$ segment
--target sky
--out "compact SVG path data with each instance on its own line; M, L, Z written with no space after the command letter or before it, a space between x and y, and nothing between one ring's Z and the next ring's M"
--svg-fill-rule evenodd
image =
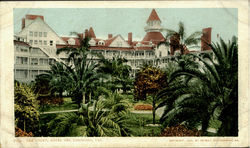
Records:
M109 34L118 35L118 34L122 35L124 39L127 39L129 31L133 33L133 40L142 40L145 35L144 27L146 26L146 22L153 8L38 8L14 8L14 32L17 33L21 31L21 19L25 17L26 14L43 15L47 24L60 36L70 36L70 32L76 32L83 33L85 29L93 27L95 33L98 38L106 39ZM238 10L235 8L155 8L156 11L162 23L161 25L165 28L174 30L178 30L178 24L181 20L184 24L187 36L196 31L201 31L203 28L212 27L212 41L217 42L217 34L226 41L232 38L233 35L237 36L238 32ZM161 32L165 36L167 32Z

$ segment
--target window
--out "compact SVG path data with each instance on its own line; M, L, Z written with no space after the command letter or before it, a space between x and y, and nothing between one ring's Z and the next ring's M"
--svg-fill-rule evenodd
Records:
M37 34L39 33L35 32L34 31L34 36L37 37Z
M34 40L34 44L37 45L38 43L38 41L36 40Z
M20 78L27 78L28 74L28 71L23 69L17 69L16 72L15 77Z
M26 48L21 48L21 52L28 52L28 49Z
M44 59L43 58L39 59L39 65L48 65L48 59Z
M103 40L102 40L98 42L98 45L104 45L105 44Z
M39 40L39 45L42 45L42 40Z
M49 64L53 64L55 61L54 59L49 59Z
M32 58L31 61L31 65L38 65L38 59L36 58Z
M30 40L29 43L31 46L33 44L33 40Z
M31 70L30 73L31 78L35 78L38 74L38 70Z
M42 37L42 32L39 32L39 37Z
M16 64L19 64L24 65L28 63L28 58L26 57L16 57Z
M44 45L47 45L47 41L45 39L44 41Z
M45 38L46 36L47 38L47 32L43 32Z
M17 47L15 48L18 53L20 50L19 46L15 46Z
M33 48L32 51L32 53L39 53L39 49L37 48Z
M31 31L29 31L29 36L33 36L33 32Z
M54 41L50 40L50 46L53 46L53 42Z

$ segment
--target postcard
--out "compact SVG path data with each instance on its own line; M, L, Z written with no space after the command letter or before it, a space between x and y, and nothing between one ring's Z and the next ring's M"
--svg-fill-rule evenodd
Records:
M1 82L1 117L1 147L133 147L239 147L249 147L249 16L249 8L248 1L102 1L88 1L58 2L46 1L26 2L1 2Z

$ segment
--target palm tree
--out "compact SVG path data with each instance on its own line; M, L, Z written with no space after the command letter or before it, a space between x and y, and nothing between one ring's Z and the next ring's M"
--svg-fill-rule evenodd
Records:
M84 135L89 136L102 136L100 137L107 136L123 136L127 134L127 132L124 126L125 114L127 113L121 112L117 113L112 111L105 110L105 105L103 101L99 100L98 101L94 101L93 107L93 111L92 112L89 108L89 104L87 105L82 105L79 111L80 113L81 122L87 127L86 132Z
M113 109L112 111L106 109L104 102L101 100L97 100L99 101L94 100L93 107L93 108L90 107L91 103L90 102L86 104L81 104L81 106L77 113L67 113L59 114L52 120L47 124L48 126L49 135L52 136L76 136L74 135L70 135L70 133L72 129L75 125L80 126L83 128L83 133L81 133L81 136L93 137L116 136L124 136L128 135L128 132L125 126L124 122L126 118L126 113L124 112L115 113Z
M169 48L173 50L170 52L173 52L177 50L180 50L181 54L187 53L188 52L187 48L194 47L196 47L201 39L200 38L202 33L199 31L197 31L188 36L186 36L185 28L183 22L179 22L179 27L178 31L173 30L169 29L166 29L167 34L164 42L160 42L158 46L163 44L171 47Z
M68 91L70 95L72 95L73 99L79 106L80 108L80 103L82 103L82 101L87 102L91 99L91 90L93 90L100 81L100 79L103 75L102 74L97 72L97 67L98 67L97 63L88 58L88 55L92 53L89 52L89 38L87 37L83 38L82 36L78 35L80 42L81 43L79 48L75 48L70 46L68 47L62 48L57 50L57 54L59 54L63 52L67 54L68 56L66 63L66 64L62 62L60 63L63 64L65 68L65 73L67 73L66 78L64 75L60 78L64 78L67 79L68 84L65 84L69 86L67 91Z
M50 71L47 71L46 73L38 75L35 80L35 91L41 95L39 96L50 96L55 95L56 92L59 93L59 97L63 97L62 93L67 89L67 75L66 70L64 64L60 63L61 62L56 62L56 63L50 66Z
M130 66L125 64L128 61L124 58L118 58L116 59L114 58L111 60L103 58L100 60L99 71L105 74L108 74L110 78L109 79L107 82L108 83L109 81L109 86L114 93L115 90L122 89L124 93L125 92L126 92L132 88L133 81L130 76L131 68Z
M102 100L104 105L104 108L109 109L111 112L119 114L117 113L122 112L129 112L129 110L128 110L130 106L129 100L124 98L124 96L123 95L118 93L117 91L113 92L108 91L108 92L104 97Z
M194 124L201 123L203 132L205 132L208 126L209 120L213 117L218 118L222 123L222 124L218 131L218 135L231 136L236 136L238 133L238 99L237 95L238 83L238 46L236 37L233 37L231 42L230 40L227 45L221 38L220 43L210 45L214 54L206 54L202 57L197 55L192 54L191 56L198 59L199 68L195 68L191 66L185 66L182 68L175 71L171 76L170 85L175 82L175 84L159 93L157 96L163 100L159 106L167 105L164 113L162 117L162 121L164 120L168 126L174 122L190 124L193 126ZM181 81L176 82L176 78L185 76L191 77L185 83Z

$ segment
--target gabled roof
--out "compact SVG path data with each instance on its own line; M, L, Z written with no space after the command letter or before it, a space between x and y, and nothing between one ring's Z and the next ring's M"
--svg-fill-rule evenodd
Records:
M142 42L151 41L155 44L159 44L158 43L165 40L164 36L159 32L147 32L147 33L144 37L142 41Z
M92 27L91 26L88 32L89 37L94 38L96 38L96 36Z
M161 21L159 17L158 16L158 15L155 10L156 9L153 9L147 21L147 22L152 21Z
M34 18L34 22L33 20L28 26L24 26L26 27L22 29L18 34L19 35L26 30L28 30L26 29L35 23L35 22L40 21L47 27L50 29L48 30L51 30L57 37L61 39L61 37L59 37L57 33L45 22L43 16L40 17L39 15L29 15L32 16L37 16Z
M108 46L120 35L116 35L116 36L109 39L105 40L105 46Z

